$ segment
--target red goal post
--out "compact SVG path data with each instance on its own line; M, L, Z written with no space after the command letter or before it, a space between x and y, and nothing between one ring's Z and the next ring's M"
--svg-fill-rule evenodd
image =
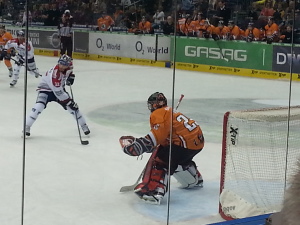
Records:
M222 157L221 162L220 194L219 203L219 213L226 220L242 218L280 211L281 209L285 190L289 185L289 179L297 169L297 160L300 154L300 106L295 106L291 107L279 107L250 110L225 112L223 123Z

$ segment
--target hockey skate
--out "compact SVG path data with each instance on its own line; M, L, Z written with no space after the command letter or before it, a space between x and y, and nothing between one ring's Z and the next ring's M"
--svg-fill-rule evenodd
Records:
M13 80L10 84L11 87L14 87L17 82L17 80Z
M202 188L203 186L203 180L202 176L199 171L197 171L198 181L196 185L194 186L197 187Z
M29 137L30 136L30 126L27 126L27 125L25 126L25 137ZM23 134L22 134L22 137L23 137ZM23 133L23 132L22 133Z
M90 131L87 125L85 124L82 126L81 127L82 129L85 135L91 134L90 133Z

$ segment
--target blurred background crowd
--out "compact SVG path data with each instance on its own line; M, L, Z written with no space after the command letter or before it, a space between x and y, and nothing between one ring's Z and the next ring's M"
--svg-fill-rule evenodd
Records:
M168 35L176 33L183 36L190 36L202 38L212 38L216 40L223 39L230 40L265 41L268 43L279 42L290 43L293 39L295 43L300 43L300 0L183 0L71 0L31 0L29 7L29 20L32 25L47 26L57 26L62 16L66 10L70 11L74 26L81 25L102 31L122 31L131 32L136 34L145 33L162 33ZM12 23L23 25L26 20L26 15L24 12L25 4L25 0L0 0L0 14L2 21L12 21Z

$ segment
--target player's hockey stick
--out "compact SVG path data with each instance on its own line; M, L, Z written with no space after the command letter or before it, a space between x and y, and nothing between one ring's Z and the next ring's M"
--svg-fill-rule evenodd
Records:
M88 145L89 143L89 141L87 140L82 140L81 132L80 131L79 124L77 116L77 111L75 111L75 116L77 124L78 131L81 144L84 145ZM70 84L70 90L72 99L74 100L74 98L71 86Z
M25 67L25 66L22 62L22 64L18 61L13 58L10 59L12 60L17 64ZM28 71L33 72L35 75L42 76L42 74L35 72L37 71L30 70L28 67Z
M145 170L146 170L147 164L146 165L143 170L134 184L127 186L122 186L120 190L120 192L124 192L133 191L134 189L138 184L140 180L144 174ZM181 99L179 99L177 104L175 110L177 110L184 96L182 93L180 98Z

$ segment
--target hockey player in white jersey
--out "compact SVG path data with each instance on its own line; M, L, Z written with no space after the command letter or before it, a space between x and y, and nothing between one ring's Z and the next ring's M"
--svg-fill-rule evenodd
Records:
M21 31L17 31L17 38L11 40L7 42L2 52L2 57L5 57L7 54L7 50L10 49L14 49L17 53L15 57L15 63L13 67L12 82L11 80L10 86L13 87L16 85L18 78L19 80L19 75L21 67L24 66L26 53L25 32L20 30ZM28 55L28 61L27 59L28 65L28 69L32 75L33 75L37 78L39 77L39 73L37 67L36 69L36 65L34 57L34 49L31 41L28 41L28 47L27 45Z
M72 58L66 55L62 55L58 60L58 64L53 67L43 75L37 89L38 93L37 99L35 104L28 116L26 120L26 125L25 130L26 136L30 136L30 129L33 124L37 119L38 115L44 110L49 102L56 102L60 104L64 109L69 111L78 121L78 123L81 127L85 135L88 135L90 132L85 119L81 113L77 104L73 100L65 89L65 85L72 85L76 76L73 73L73 65Z

